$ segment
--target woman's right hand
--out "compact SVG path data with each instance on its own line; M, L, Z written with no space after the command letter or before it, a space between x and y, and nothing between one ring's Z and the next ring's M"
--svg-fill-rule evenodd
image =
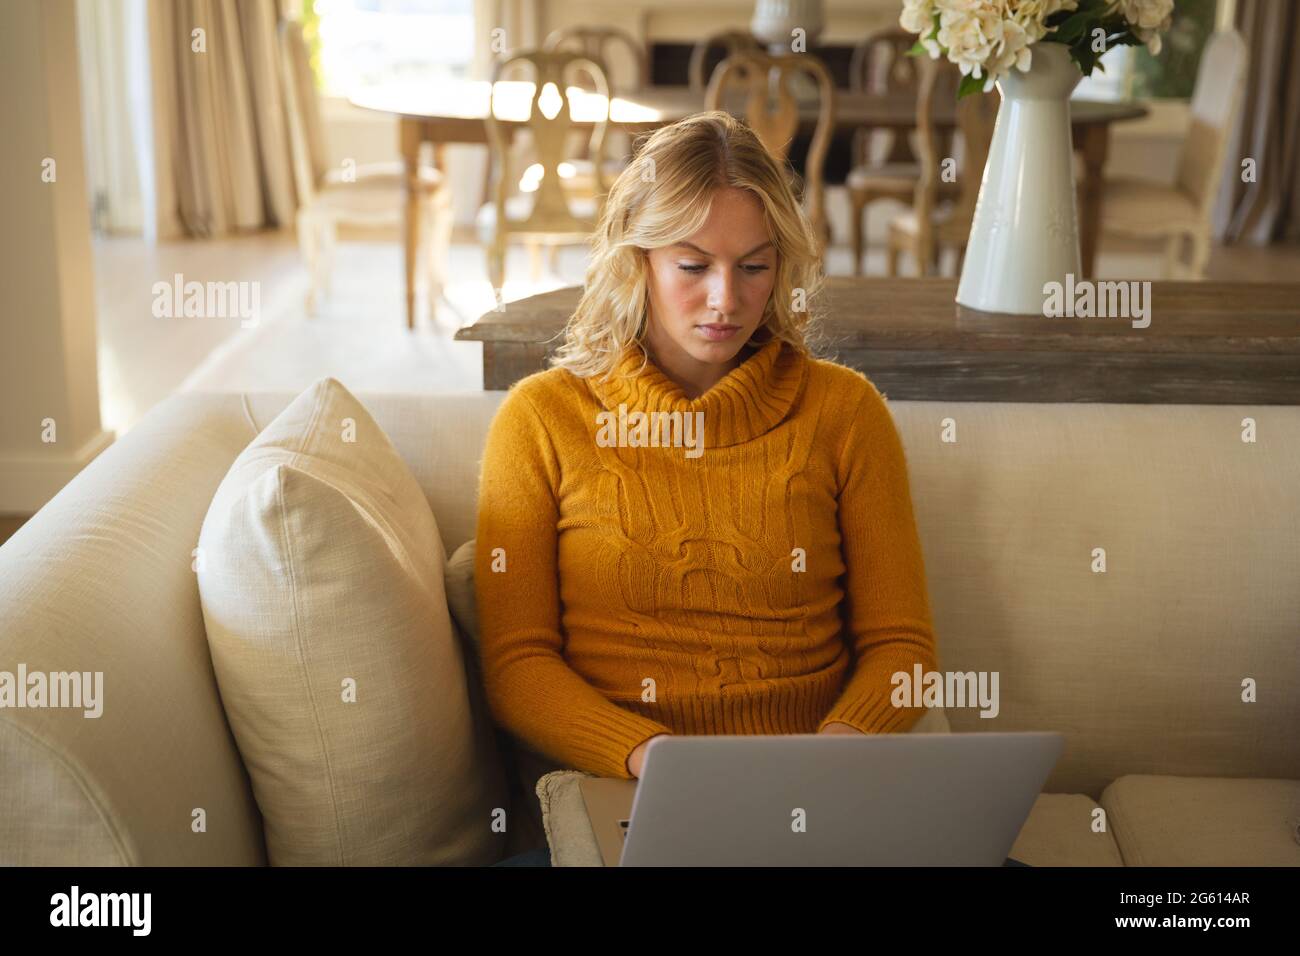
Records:
M668 734L660 733L650 738L638 745L631 753L627 762L629 771L635 779L640 777L645 757L645 752L650 742L660 737L670 736Z

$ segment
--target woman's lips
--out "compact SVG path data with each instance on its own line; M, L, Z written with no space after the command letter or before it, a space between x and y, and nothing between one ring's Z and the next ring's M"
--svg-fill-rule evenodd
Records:
M718 341L726 339L735 334L740 328L740 326L711 324L713 325L701 325L697 327L705 338L711 341Z

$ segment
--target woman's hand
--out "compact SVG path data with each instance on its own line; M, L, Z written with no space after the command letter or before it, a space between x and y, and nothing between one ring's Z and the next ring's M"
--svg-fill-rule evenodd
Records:
M840 722L830 722L819 733L826 734L854 734L863 735L863 732L847 724Z
M633 777L640 778L645 758L645 752L650 742L659 737L670 736L666 734L657 734L637 746L630 755L627 762L629 771ZM852 734L863 735L863 732L847 724L839 722L828 723L819 733L826 734Z
M638 745L632 752L627 761L629 771L635 779L640 777L645 757L645 752L650 742L660 737L665 737L670 735L661 733L650 738Z

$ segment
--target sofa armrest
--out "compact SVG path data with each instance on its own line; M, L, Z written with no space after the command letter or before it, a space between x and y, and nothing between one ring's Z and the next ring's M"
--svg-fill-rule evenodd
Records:
M0 807L5 818L0 845L0 864L227 865L265 863L260 816L221 704L206 638L193 563L199 529L218 483L255 432L239 394L178 393L160 404L90 464L0 548L0 671L91 674L89 688L99 681L99 716L86 716L84 708L41 706L0 709Z

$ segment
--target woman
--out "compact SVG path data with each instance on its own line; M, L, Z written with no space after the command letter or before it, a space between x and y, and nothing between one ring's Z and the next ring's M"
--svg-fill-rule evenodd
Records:
M596 231L583 294L550 368L513 385L489 428L481 472L475 574L486 694L495 720L533 749L571 767L610 777L639 777L649 741L667 734L862 734L907 731L925 710L891 703L891 674L937 668L935 642L901 441L882 397L864 375L809 354L823 274L815 237L782 166L744 123L715 110L655 131L612 186ZM549 865L544 849L503 861L507 865Z

